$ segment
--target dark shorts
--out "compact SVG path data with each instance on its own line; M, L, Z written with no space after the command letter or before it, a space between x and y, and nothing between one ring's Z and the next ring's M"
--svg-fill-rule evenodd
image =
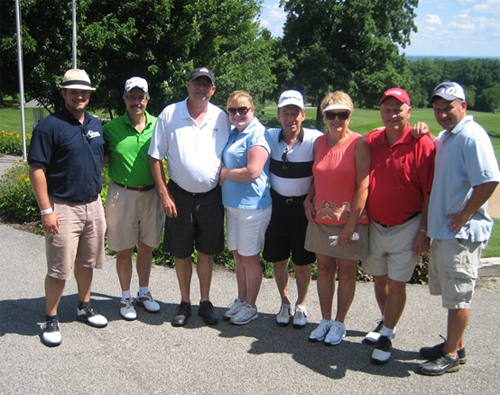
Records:
M269 262L277 262L289 259L291 250L291 259L295 265L302 266L312 263L316 260L315 254L304 249L305 236L308 222L304 212L303 202L306 196L291 198L286 198L271 190L273 200L271 220L266 233L263 254L263 258Z
M205 254L210 255L221 253L224 248L224 209L222 203L222 199L221 188L218 186L206 193L200 194L194 194L184 190L170 180L168 187L177 207L177 218L166 217L163 247L164 251L170 253L176 257L182 259L189 257L195 249Z

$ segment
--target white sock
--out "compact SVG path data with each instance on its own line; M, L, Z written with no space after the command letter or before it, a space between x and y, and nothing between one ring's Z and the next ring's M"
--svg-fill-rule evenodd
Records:
M382 330L380 334L380 336L385 336L389 337L393 335L395 331L395 327L394 329L390 329L388 328L384 325Z
M131 294L130 290L126 290L128 291L122 291L122 300L129 299L131 299Z
M147 287L140 287L139 290L139 295L141 296L147 294L149 291L150 293L149 286L145 286Z

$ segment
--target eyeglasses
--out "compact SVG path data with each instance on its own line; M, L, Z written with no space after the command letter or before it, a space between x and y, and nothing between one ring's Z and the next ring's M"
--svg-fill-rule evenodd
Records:
M212 84L209 82L205 82L197 80L196 80L192 83L197 87L202 87L208 89L212 87Z
M348 112L340 112L338 113L329 111L325 113L325 116L327 120L335 120L336 117L340 118L339 119L339 120L344 121L349 117L350 113Z
M246 115L250 109L249 107L240 107L238 108L228 108L227 110L230 115L236 115L236 113L239 113L241 115Z
M145 97L144 95L136 97L132 95L126 97L128 101L133 102L137 101L142 102L146 99L146 95Z
M288 171L288 162L289 164L288 155L288 151L289 153L288 146L285 151L283 153L281 158L283 163L282 166L283 170Z

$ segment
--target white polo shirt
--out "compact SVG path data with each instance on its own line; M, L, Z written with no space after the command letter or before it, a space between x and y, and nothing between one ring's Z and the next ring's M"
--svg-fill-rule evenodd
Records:
M314 162L314 141L323 134L319 130L303 128L302 132L290 148L281 137L281 128L274 128L268 130L271 142L271 153L270 180L271 188L281 195L287 197L299 197L307 194L313 178L312 173L312 166ZM284 163L283 156L285 152L288 160L287 164Z
M148 153L151 157L160 160L167 158L169 177L184 190L194 193L204 193L218 186L222 152L228 140L230 129L230 122L224 111L209 102L206 115L200 125L190 116L187 106L188 97L184 101L168 105L159 115L151 141Z

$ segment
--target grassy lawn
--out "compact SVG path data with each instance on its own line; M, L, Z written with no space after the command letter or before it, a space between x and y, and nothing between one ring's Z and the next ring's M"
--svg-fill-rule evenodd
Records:
M483 126L490 135L498 161L500 158L500 114L486 113L469 111L468 114L473 115L475 120ZM380 118L380 114L378 110L372 110L356 109L353 114L350 126L351 129L364 135L373 128L383 126ZM17 102L6 100L7 107L0 108L0 129L9 132L15 131L21 133L20 111ZM421 121L428 124L432 132L436 135L442 130L435 120L432 109L417 109L412 110L411 123L415 123ZM495 219L495 224L492 236L487 248L482 256L486 257L500 256L500 219ZM279 127L276 117L276 107L266 107L263 114L258 115L260 119L267 127ZM306 119L303 126L315 128L316 108L308 108L306 111ZM32 130L33 117L31 109L25 109L25 118L26 132L31 134Z

